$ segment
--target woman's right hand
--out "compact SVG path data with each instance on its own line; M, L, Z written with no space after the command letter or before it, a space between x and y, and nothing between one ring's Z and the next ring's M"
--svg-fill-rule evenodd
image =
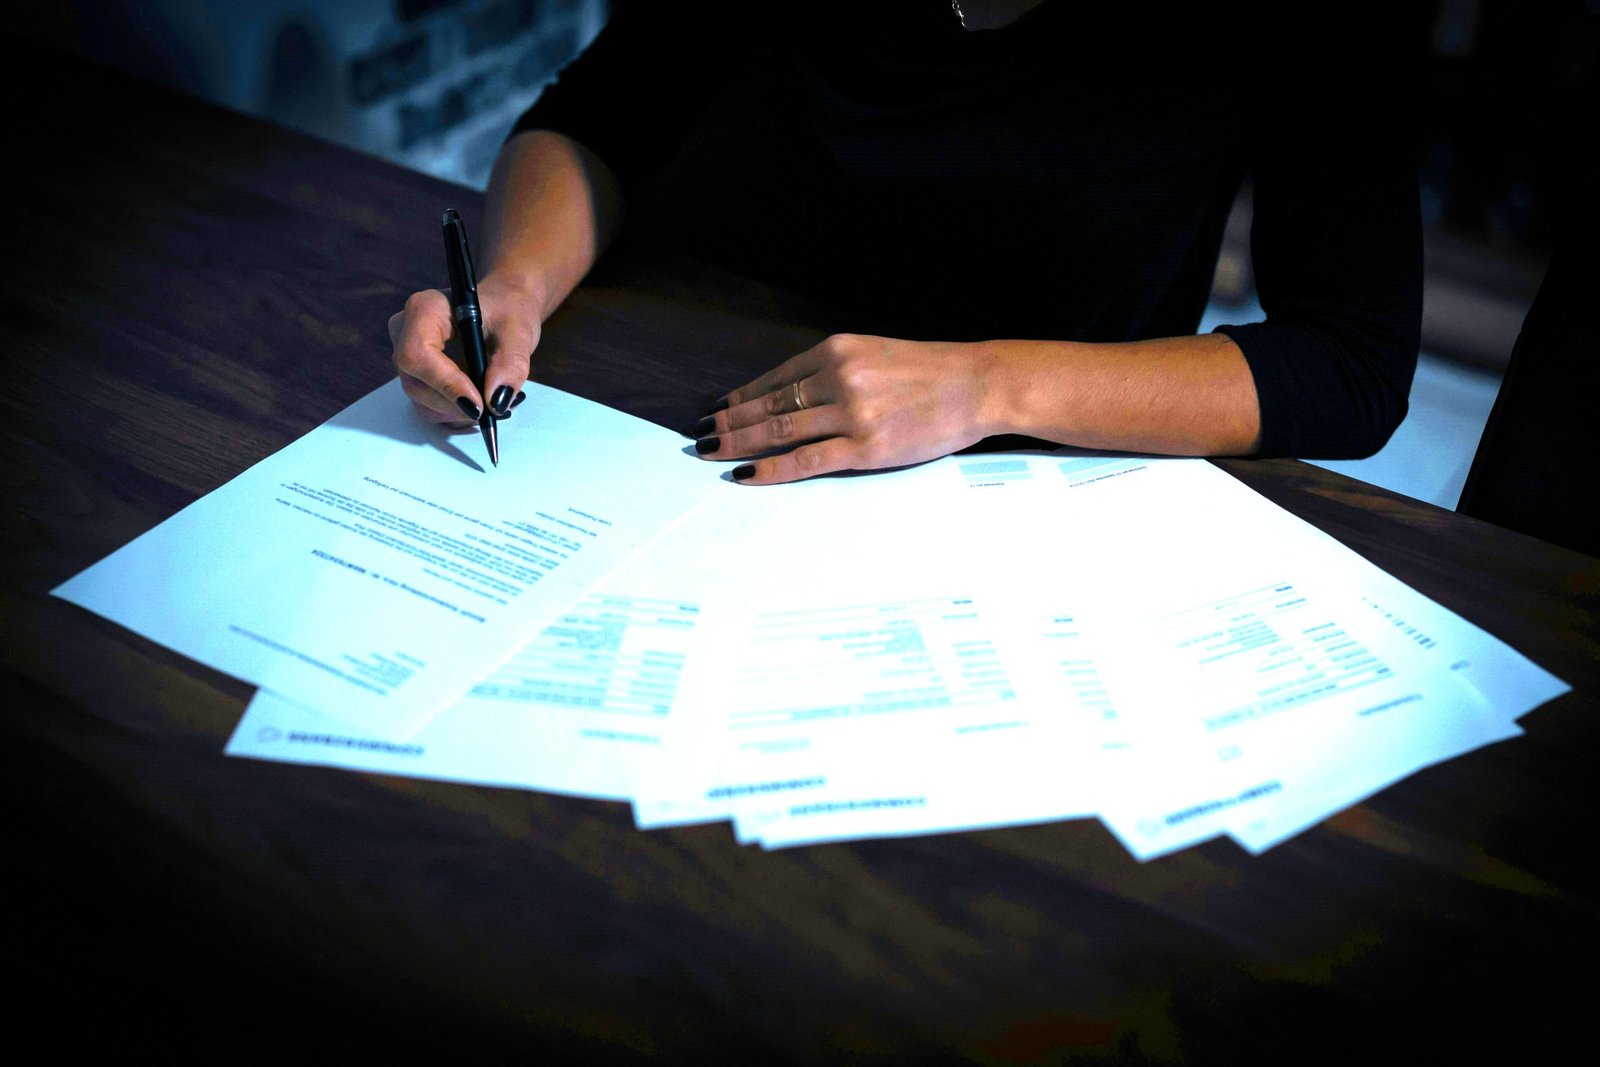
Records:
M413 294L406 302L404 309L391 317L388 324L393 350L393 361L406 394L423 420L463 430L474 428L486 403L497 418L505 418L520 399L530 371L530 360L540 338L541 316L537 300L528 291L511 287L491 275L479 280L478 292L489 359L484 391L480 392L462 365L460 347L452 338L452 319L448 295L434 288Z

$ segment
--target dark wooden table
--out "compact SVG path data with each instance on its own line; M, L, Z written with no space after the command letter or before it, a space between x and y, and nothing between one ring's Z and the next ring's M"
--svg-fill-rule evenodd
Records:
M1595 858L1599 562L1297 462L1227 462L1224 469L1569 680L1576 690L1526 718L1527 735L1427 770L1259 858L1220 840L1141 866L1094 821L766 853L734 844L725 825L640 833L626 805L225 758L221 749L252 690L47 595L49 589L310 429L390 377L384 321L411 290L440 283L439 210L454 205L477 227L478 194L63 58L5 70L9 196L3 301L4 557L0 559L7 920L8 1035L176 1059L292 1055L517 1061L1055 1063L1081 1056L1124 1062L1369 1061L1487 1049L1535 1062L1587 1016L1600 923ZM542 379L671 426L687 425L710 397L842 322L748 283L637 254L615 257L547 327Z

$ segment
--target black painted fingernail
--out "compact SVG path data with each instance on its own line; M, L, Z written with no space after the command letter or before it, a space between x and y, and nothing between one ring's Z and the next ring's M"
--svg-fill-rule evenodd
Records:
M494 392L489 402L491 410L497 417L503 417L508 410L512 395L512 389L507 385L501 385Z
M481 417L480 409L466 397L461 397L456 400L456 405L466 417L476 423Z
M698 453L703 455L717 450L720 446L720 437L714 436L709 437L703 437L695 442L695 448Z
M731 477L737 481L743 481L753 476L756 470L754 464L744 464L731 471Z
M496 418L500 420L508 420L512 415L517 406L525 397L525 393L519 392L517 396L511 402L505 411L497 414Z
M729 401L727 396L723 396L711 405L708 411L708 415L712 415L729 407Z
M700 438L713 431L715 427L715 421L712 417L708 416L699 420L690 431L689 436Z

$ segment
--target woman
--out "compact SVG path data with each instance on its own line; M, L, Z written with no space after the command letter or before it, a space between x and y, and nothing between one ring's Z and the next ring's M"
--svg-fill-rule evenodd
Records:
M626 213L630 230L848 310L873 330L836 335L727 394L694 430L705 459L744 460L732 476L752 485L923 461L1005 432L1087 447L1182 455L1362 456L1377 450L1404 417L1421 324L1420 220L1403 73L1405 29L1336 12L1330 25L1276 24L1271 6L1108 14L1050 0L888 0L850 5L620 5L605 30L515 126L491 175L480 298L494 356L485 391L492 409L508 410L536 358L540 324L582 279ZM443 353L450 327L446 298L435 290L414 295L391 323L397 369L420 412L442 422L474 419L483 397ZM1253 192L1253 260L1265 320L1196 336L1229 207L1247 176Z

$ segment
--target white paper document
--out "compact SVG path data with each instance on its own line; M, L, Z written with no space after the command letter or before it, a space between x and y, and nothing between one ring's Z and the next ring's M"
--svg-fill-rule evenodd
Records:
M1515 718L1567 688L1513 651L1204 462L1062 452L951 458L903 471L736 492L704 507L566 610L543 634L410 740L330 730L313 711L261 693L228 746L231 753L631 800L641 828L728 818L740 841L774 847L1098 816L1140 860L1224 834L1259 852L1422 767L1521 732ZM629 680L633 665L653 664L643 690Z
M917 492L895 499L904 482L884 482L850 503L862 483L833 483L834 508L786 509L781 529L793 542L832 545L831 559L859 560L861 572L843 564L838 599L892 580L925 589L964 574L971 603L986 609L984 656L1006 663L1015 710L999 733L929 735L909 718L881 741L876 723L832 715L822 726L793 722L767 746L752 743L728 722L694 741L700 753L719 751L722 779L749 787L725 802L743 838L768 845L1065 818L1088 803L1140 859L1230 831L1250 848L1276 842L1422 766L1519 733L1513 719L1567 687L1513 652L1203 461L1063 454L950 459L924 468ZM829 514L912 516L899 555L860 553L832 541L820 518ZM948 501L931 526L912 498L929 495ZM787 771L761 778L748 770L764 762ZM764 659L753 642L745 671L758 671ZM884 772L859 773L875 757ZM826 597L813 583L803 596Z
M56 589L54 593L193 658L353 726L401 738L462 694L601 578L723 484L716 469L684 453L683 438L644 421L547 387L529 384L527 400L502 428L502 464L485 471L477 436L454 436L419 422L396 379Z
M1566 692L1569 687L1510 648L1439 605L1419 595L1389 575L1368 566L1355 576L1364 603L1393 631L1432 660L1423 667L1430 674L1449 673L1476 692L1491 709L1492 721L1475 720L1471 728L1421 739L1414 745L1374 743L1314 761L1308 782L1295 802L1284 801L1252 811L1237 811L1227 819L1230 835L1251 851L1260 852L1418 770L1476 747L1472 740L1472 728L1485 733L1479 744L1516 736L1522 732L1515 720L1528 710Z
M745 600L739 583L709 580L724 561L727 544L763 545L772 513L758 493L733 492L703 506L568 607L536 637L407 739L392 732L354 729L264 689L255 696L226 747L231 755L544 791L601 799L630 800L639 768L654 763L670 715L716 692L728 650L736 646Z
M634 809L642 827L733 816L743 838L758 838L781 810L800 824L874 826L878 832L917 832L992 821L993 804L1015 805L1031 790L1043 790L1053 818L1093 813L1094 782L1071 768L1087 750L1078 731L1089 724L1075 722L1015 602L1022 591L1005 584L996 541L1005 520L987 510L955 460L944 460L909 470L797 484L784 490L769 552L756 566L751 622L723 701L673 722L656 775L640 781ZM1046 734L1057 773L1046 780L1016 774L1019 763L1038 751ZM932 791L960 786L963 816L954 820Z
M470 439L421 426L393 382L60 587L57 594L260 688L226 748L231 755L629 801L641 829L728 819L738 840L768 848L1095 817L1141 861L1223 835L1257 853L1425 767L1520 733L1520 716L1567 690L1563 682L1206 462L1065 450L948 457L907 469L766 487L735 486L670 431L537 385L504 432L502 467L484 472Z

